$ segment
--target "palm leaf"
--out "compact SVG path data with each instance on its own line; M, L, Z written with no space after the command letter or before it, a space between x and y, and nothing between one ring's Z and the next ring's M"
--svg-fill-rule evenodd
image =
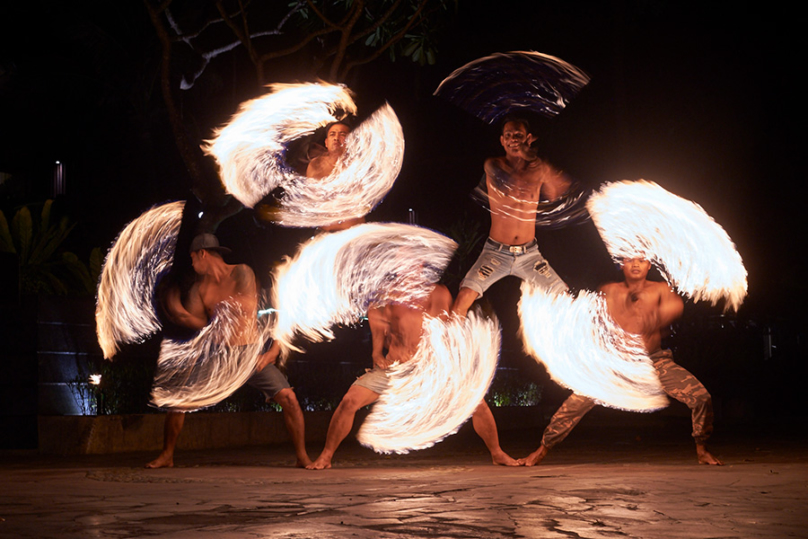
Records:
M81 284L81 288L86 292L91 293L95 290L95 284L92 279L87 267L73 252L63 252L61 261L64 268L71 275Z
M0 252L9 252L14 253L16 252L11 235L6 217L2 211L0 211Z
M33 231L32 230L32 221L30 211L25 205L17 212L12 220L12 238L16 239L16 251L20 256L20 265L27 264L30 251Z
M51 226L47 233L43 235L41 241L36 247L30 258L30 263L42 263L48 260L61 245L67 236L75 226L75 224L68 226L68 219L65 217L60 220L58 227Z

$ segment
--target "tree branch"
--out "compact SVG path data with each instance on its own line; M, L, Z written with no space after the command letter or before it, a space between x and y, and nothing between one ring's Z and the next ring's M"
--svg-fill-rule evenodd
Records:
M176 105L172 91L171 76L171 62L172 40L161 19L161 14L166 11L171 2L170 0L163 1L159 7L153 6L150 0L143 0L162 47L161 56L161 89L175 141L181 156L191 178L195 192L200 199L206 202L218 200L225 194L219 182L212 185L204 173L197 156L198 149L189 139L185 131L181 114Z
M339 73L340 79L344 79L350 71L352 69L357 66L366 64L376 59L388 49L403 38L409 30L416 24L416 19L418 24L425 18L422 14L429 0L421 0L419 7L403 28L388 40L373 53L362 59L355 59L347 62L343 70Z
M351 44L355 43L358 40L376 31L376 29L386 22L393 14L401 4L403 0L396 0L386 13L381 16L375 23L365 30L356 34L351 41Z
M347 52L347 49L350 43L351 32L362 14L364 7L364 0L356 0L352 5L353 14L346 25L342 28L340 42L335 57L331 64L331 69L329 70L330 80L337 80L337 76L340 70L340 67Z

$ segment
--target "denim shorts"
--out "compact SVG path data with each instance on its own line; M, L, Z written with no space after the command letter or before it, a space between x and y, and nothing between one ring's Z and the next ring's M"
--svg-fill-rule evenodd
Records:
M461 288L468 288L475 291L481 296L492 285L506 276L515 276L551 292L561 293L569 290L567 286L540 253L535 239L523 245L515 246L510 246L488 238L480 255L461 283Z

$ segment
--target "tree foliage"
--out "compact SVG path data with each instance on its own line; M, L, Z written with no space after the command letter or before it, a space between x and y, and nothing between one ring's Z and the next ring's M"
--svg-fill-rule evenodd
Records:
M65 240L75 226L69 222L68 217L63 217L57 222L51 222L52 200L47 200L43 206L39 222L35 224L29 208L24 206L16 212L9 225L4 213L0 210L0 251L17 254L19 269L19 289L22 294L42 293L59 295L71 293L94 293L95 287L102 263L102 256L99 248L94 249L91 254L89 268L72 252L60 250Z
M420 64L434 63L436 53L435 38L444 14L456 9L456 0L253 0L143 0L161 45L161 90L178 147L194 184L194 190L207 208L213 208L218 221L239 208L224 195L220 184L205 165L196 141L188 135L181 106L177 104L176 91L190 89L216 57L236 51L245 53L254 68L257 89L268 83L290 80L324 80L332 82L344 81L357 68L385 55L391 59L407 57Z
M263 85L281 79L271 69L272 62L292 56L308 78L317 78L333 82L344 81L351 71L384 55L393 60L400 56L408 57L419 64L434 63L436 54L435 38L443 15L456 8L456 0L288 0L284 3L273 0L212 0L191 2L186 0L144 0L161 41L182 45L183 52L192 51L192 71L183 74L180 84L183 89L190 89L212 59L235 50L244 51L254 66L258 85Z

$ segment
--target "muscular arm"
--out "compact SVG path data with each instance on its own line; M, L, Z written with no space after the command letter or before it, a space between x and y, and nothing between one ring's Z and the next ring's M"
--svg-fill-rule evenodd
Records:
M252 269L246 265L242 264L235 267L232 275L235 282L235 290L236 300L240 302L245 311L249 313L254 313L257 309L257 285L255 275Z
M187 300L187 307L182 303L180 288L175 286L170 288L166 296L165 306L168 314L172 321L178 324L192 329L199 330L206 326L208 322L203 303L199 294L199 289L198 284L194 284L189 292Z
M278 342L274 341L271 346L269 350L260 356L259 356L257 365L256 366L256 372L260 372L266 365L271 364L275 364L280 353L280 346Z
M373 309L368 312L368 319L371 331L372 343L372 357L374 365L380 368L386 368L390 365L384 354L384 348L387 335L390 327L390 323L386 315L386 308L382 307Z
M542 198L551 201L556 200L567 192L572 182L568 176L548 163L543 161L541 164L542 169L542 181L541 194Z
M439 317L443 318L447 317L452 305L452 297L447 287L443 285L437 285L429 296L428 303L425 310L427 314L433 317Z
M666 285L660 283L661 287L659 310L659 316L660 326L664 327L669 325L677 319L681 317L684 307L684 303L680 297Z

